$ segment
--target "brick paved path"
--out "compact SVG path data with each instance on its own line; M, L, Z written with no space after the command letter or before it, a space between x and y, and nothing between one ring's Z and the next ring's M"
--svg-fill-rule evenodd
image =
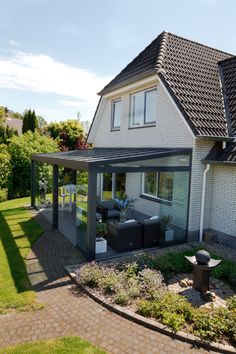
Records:
M71 335L78 335L86 339L110 353L141 353L145 354L158 353L162 354L169 353L209 353L201 349L199 350L193 348L188 344L177 340L173 340L169 337L148 329L124 319L119 316L108 311L86 296L78 293L75 287L65 273L64 266L82 261L82 256L59 232L51 230L49 224L39 216L37 217L46 230L42 237L36 242L29 256L28 265L28 271L31 281L37 292L38 301L46 305L45 309L33 313L29 312L0 316L0 348L22 342Z

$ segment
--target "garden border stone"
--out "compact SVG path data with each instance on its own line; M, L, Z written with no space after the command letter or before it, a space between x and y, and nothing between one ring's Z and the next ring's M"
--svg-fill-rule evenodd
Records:
M135 313L129 310L124 310L122 306L107 303L102 299L88 290L88 288L82 285L76 278L76 274L74 271L75 267L77 269L87 263L71 266L65 266L65 268L73 282L87 295L102 306L111 311L123 317L124 318L143 326L147 328L161 333L169 336L173 339L177 339L182 341L207 350L212 350L216 351L220 353L231 354L236 354L236 349L232 346L214 342L209 342L203 341L199 338L190 333L179 331L176 333L172 331L164 325L160 323L155 320L149 319Z

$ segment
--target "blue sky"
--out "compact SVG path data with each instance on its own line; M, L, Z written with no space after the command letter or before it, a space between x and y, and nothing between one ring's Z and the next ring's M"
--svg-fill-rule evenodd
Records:
M80 111L82 120L92 119L99 98L96 93L125 66L161 32L165 30L176 34L231 53L236 54L236 28L235 24L236 0L170 0L166 1L152 0L98 0L1 0L0 41L0 104L16 111L22 112L27 108L34 109L48 121L53 121L76 117L78 111Z

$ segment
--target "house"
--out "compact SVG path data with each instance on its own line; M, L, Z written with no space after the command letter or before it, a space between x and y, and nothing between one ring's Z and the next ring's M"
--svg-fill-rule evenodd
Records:
M53 165L53 206L51 214L53 226L57 228L63 215L58 204L58 166L84 171L88 171L88 193L86 214L81 206L74 210L76 229L72 243L79 245L90 260L95 258L95 244L96 200L113 198L119 192L125 192L131 198L135 199L135 210L144 215L155 216L159 215L171 218L172 240L178 242L183 242L203 239L204 231L211 230L221 242L236 248L236 215L234 205L236 198L236 145L234 141L236 132L236 58L229 54L163 31L153 42L149 45L108 84L99 92L100 98L88 136L88 142L94 144L94 149L83 151L36 155L32 156L32 186L34 186L35 168L36 163L49 163ZM35 205L36 188L32 187L32 205ZM61 230L68 234L68 225L63 229L61 221Z
M7 115L5 122L3 124L6 128L7 126L11 129L13 129L17 131L19 136L20 135L22 134L22 129L23 121L20 119L15 118L8 116Z

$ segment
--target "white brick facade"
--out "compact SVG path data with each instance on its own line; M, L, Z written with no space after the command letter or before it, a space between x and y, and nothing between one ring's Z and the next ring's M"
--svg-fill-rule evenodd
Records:
M190 197L188 231L197 234L200 227L201 202L203 173L206 166L202 161L211 149L215 142L195 138L175 105L169 95L157 79L153 80L151 85L141 85L134 90L128 88L122 92L112 95L103 98L97 113L96 119L90 134L90 138L89 142L93 143L95 147L131 147L192 148L192 163ZM204 228L211 228L228 234L234 236L236 235L236 214L235 210L236 194L236 171L234 167L212 166L207 175L206 193L204 215ZM157 106L156 125L151 127L145 127L133 129L129 129L130 94L142 89L157 86ZM135 208L149 215L159 214L161 210L167 214L169 207L152 201L137 197L140 193L141 189L141 181L140 174L136 174L127 174L126 185L126 189L128 196L137 199ZM116 131L111 131L111 101L116 98L121 98L122 105L121 124L120 130ZM181 211L179 215L174 215L178 225L181 225ZM174 199L174 202L182 202Z
M212 186L212 197L210 223L210 228L225 233L229 235L236 236L236 176L236 171L235 167L228 166L215 165L213 168L213 180L214 182Z
M161 85L156 83L157 87L157 110L156 127L150 127L129 129L129 98L132 91L107 99L103 102L104 106L102 114L96 117L97 122L96 127L96 132L91 131L91 135L94 135L93 144L97 147L177 147L193 147L194 139L183 120L181 120L180 115L172 103ZM119 131L111 131L111 103L113 98L121 97L122 110L121 119L121 127ZM143 88L142 86L139 90Z

